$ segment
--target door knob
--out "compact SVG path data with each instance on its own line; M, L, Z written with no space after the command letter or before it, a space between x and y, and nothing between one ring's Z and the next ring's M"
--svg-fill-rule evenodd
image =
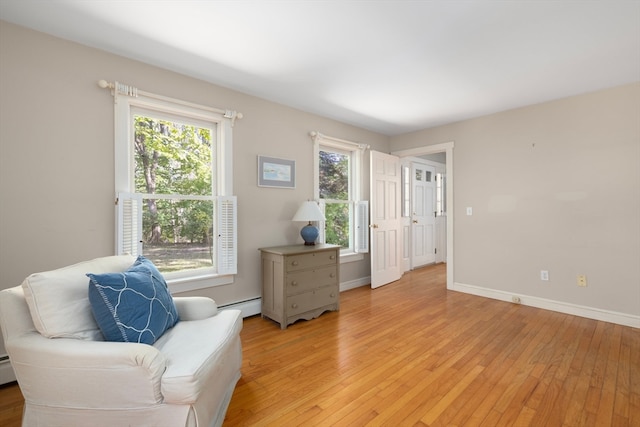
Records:
M416 224L419 222L417 220L413 220L412 223Z

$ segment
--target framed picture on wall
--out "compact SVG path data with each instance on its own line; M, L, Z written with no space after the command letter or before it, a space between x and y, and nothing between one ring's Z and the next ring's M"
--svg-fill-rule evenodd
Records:
M295 165L295 161L264 156L258 156L258 186L262 187L295 188L295 180L296 174Z

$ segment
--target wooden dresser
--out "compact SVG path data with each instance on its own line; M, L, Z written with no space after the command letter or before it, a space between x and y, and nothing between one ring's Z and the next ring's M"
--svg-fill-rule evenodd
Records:
M298 245L265 248L261 248L262 284L262 318L267 317L279 323L282 329L300 319L310 320L317 317L325 311L339 311L339 257L340 245L316 245L312 246Z

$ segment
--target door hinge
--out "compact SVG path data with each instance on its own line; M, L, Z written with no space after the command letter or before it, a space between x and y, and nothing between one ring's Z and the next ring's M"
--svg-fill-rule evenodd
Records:
M435 248L434 251L435 254L437 254L437 248Z

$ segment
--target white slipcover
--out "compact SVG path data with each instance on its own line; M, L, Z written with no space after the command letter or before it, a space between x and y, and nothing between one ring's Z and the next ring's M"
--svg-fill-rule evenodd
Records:
M222 425L231 396L239 378L242 358L240 336L242 319L240 310L218 311L214 300L202 297L174 297L180 321L153 345L101 341L92 334L84 334L84 338L47 338L38 331L34 322L47 326L46 314L31 311L27 302L24 285L0 291L0 321L7 351L25 400L23 426L174 426L203 427ZM132 258L107 257L65 268L70 280L88 281L84 273L98 271L124 271ZM46 290L34 297L51 311L50 296L54 294L45 286L68 283L57 269L31 278ZM80 315L69 321L77 323L78 317L86 320L86 308L77 295L73 300L73 307ZM73 326L84 331L93 329L95 324ZM64 302L57 296L61 312ZM60 320L61 315L55 314L54 323ZM47 282L48 273L54 280Z

